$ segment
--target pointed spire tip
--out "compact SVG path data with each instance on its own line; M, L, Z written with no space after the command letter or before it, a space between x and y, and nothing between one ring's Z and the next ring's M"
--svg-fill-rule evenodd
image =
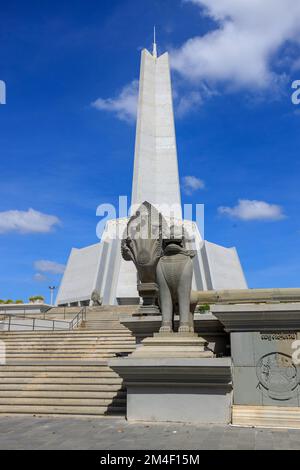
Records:
M153 49L153 57L157 58L157 51L156 36L156 27L154 24L154 34Z

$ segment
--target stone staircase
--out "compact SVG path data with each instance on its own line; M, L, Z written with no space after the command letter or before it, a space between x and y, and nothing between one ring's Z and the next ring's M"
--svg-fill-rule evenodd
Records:
M86 322L83 323L82 327L91 330L101 330L114 329L114 331L124 331L128 332L127 328L120 324L120 320L133 314L137 310L137 306L103 306L99 307L88 307L86 311Z
M124 414L126 409L126 393L120 377L108 367L107 360L119 354L128 354L135 350L135 339L127 329L120 324L119 320L123 315L128 316L129 312L106 309L104 306L96 309L88 309L86 320L79 329L71 331L24 331L0 332L0 340L5 342L6 350L6 364L0 367L0 413L63 415L99 415Z

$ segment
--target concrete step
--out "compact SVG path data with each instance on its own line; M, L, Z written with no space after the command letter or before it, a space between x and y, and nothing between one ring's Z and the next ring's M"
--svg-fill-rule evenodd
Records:
M117 331L127 331L128 333L128 329L125 326L123 327L116 323L115 325L107 322L107 323L100 321L93 320L93 321L88 320L82 324L81 332L83 328L85 329L89 329L89 328L93 330L97 329L106 330L110 330L113 328Z
M53 307L48 310L47 310L46 314L51 313L62 313L67 312L71 314L71 312L74 316L82 310L82 307L78 306L74 307L65 307L67 308L61 307Z
M93 317L92 322L86 322L83 328L71 331L26 331L0 332L0 340L4 341L6 346L7 364L0 367L0 413L11 414L84 415L97 415L124 414L126 409L126 392L121 378L107 366L107 359L114 357L119 353L129 354L135 350L135 340L130 331L120 325L117 315L111 320L107 312L104 320L99 321Z
M28 339L28 341L25 339L20 340L16 340L12 338L5 339L4 341L7 346L11 345L22 346L22 345L27 346L42 344L45 345L61 346L63 344L67 345L84 346L88 346L92 344L114 344L117 346L121 344L135 344L135 340L130 337L119 337L113 338L103 337L99 337L96 339L92 338L91 340L85 339L79 339L77 340L72 338L69 340L67 339L63 340L59 339L55 341L55 339L40 339L42 338L34 339Z
M2 371L0 368L0 379L7 377L34 377L39 374L43 377L55 378L66 377L80 377L89 378L87 377L94 378L104 378L119 377L113 371L89 372L81 371L77 372L63 371L65 372L57 371L38 372L36 371Z
M46 347L42 344L33 345L26 348L16 345L6 345L6 352L17 350L21 352L26 351L31 352L42 350L46 350L53 353L58 352L63 350L67 351L71 351L73 350L82 352L86 351L99 350L107 351L106 350L118 351L119 350L128 349L132 350L135 346L134 344L122 343L118 345L110 345L109 343L105 344L101 343L97 344L91 344L87 346L73 345L68 345L68 343L62 343L62 344L55 346L50 347Z
M114 313L128 313L137 311L138 305L127 305L119 306L101 305L103 306L87 307L86 309L86 313L101 313L105 312Z
M129 348L131 349L135 347L135 343L131 341L119 342L100 342L92 342L88 344L63 342L61 343L54 343L46 344L42 342L32 343L27 345L24 343L17 344L15 343L6 343L6 349L7 351L15 349L22 350L29 350L46 349L50 351L55 351L61 349L71 350L72 349L81 350L96 349L100 348L105 349L111 349L118 350L118 348Z
M17 361L25 364L29 361L33 361L37 363L42 363L46 362L53 363L60 360L71 363L74 362L78 362L84 363L87 361L98 363L99 360L104 362L111 358L119 357L117 355L129 356L132 352L124 351L125 352L100 353L78 354L67 354L65 353L61 355L59 354L44 354L13 354L7 355L6 360L7 366Z
M27 346L23 344L19 345L6 345L6 353L14 351L24 352L28 351L29 352L43 351L54 352L74 352L103 351L115 351L119 349L133 350L135 346L131 343L126 343L112 344L108 343L94 343L87 345L80 345L64 343L60 345L44 345L43 343L39 344L31 345Z
M106 348L115 349L122 348L124 347L131 348L135 347L135 343L132 341L123 341L115 342L105 341L91 342L87 344L77 343L70 343L66 341L59 343L44 343L42 340L41 342L31 343L27 344L22 342L21 343L7 342L5 343L6 347L6 350L17 349L23 350L25 349L29 350L34 349L44 349L55 350L64 348L65 349L77 349L83 350L95 348L101 348L108 349Z
M27 351L24 352L20 351L16 351L6 352L6 357L7 361L12 360L18 360L23 361L27 359L33 359L42 360L45 358L60 359L65 360L69 358L81 360L95 359L99 359L116 356L119 353L126 354L126 353L130 354L134 349L123 348L119 348L119 351L113 350L108 350L83 351L61 351L53 352L41 351L43 350L33 352Z
M26 338L4 337L0 336L0 339L8 345L13 344L21 345L22 344L26 345L42 343L40 344L58 344L59 346L62 344L74 344L78 345L82 344L85 345L97 343L107 343L112 342L118 344L124 342L130 342L133 344L135 343L135 339L130 336L117 336L113 337L105 336L100 336L88 338L75 338L71 337L59 338L51 338L30 337Z
M23 360L23 358L34 357L38 359L42 359L42 357L56 356L60 358L78 356L82 359L86 359L88 355L94 357L98 355L100 359L103 355L114 355L118 353L130 353L135 350L133 347L129 348L124 346L125 347L113 348L98 348L82 349L78 348L78 350L74 349L70 350L66 349L49 350L42 348L28 350L24 350L14 349L6 351L6 356L8 359L14 356Z
M51 415L72 415L76 416L83 415L90 416L113 415L111 414L120 415L124 415L126 408L125 406L117 406L113 407L101 406L54 406L26 405L28 406L20 405L10 405L0 405L0 414L18 414Z
M0 372L31 372L35 373L58 372L67 372L74 373L78 372L91 373L94 375L94 373L107 372L111 372L117 376L115 372L106 365L87 365L85 362L81 365L76 365L68 364L62 365L58 364L56 365L52 365L46 364L46 365L22 363L22 364L15 364L0 366Z
M40 406L109 406L113 402L115 406L126 406L126 399L122 398L105 399L101 398L95 398L79 399L55 397L53 398L31 397L27 398L21 397L0 397L0 405L10 405L8 406L17 405L27 405L31 406L35 405Z
M34 385L34 391L47 391L62 392L66 391L75 392L86 392L88 389L89 393L93 391L98 393L107 392L113 392L118 393L125 390L122 387L122 383L115 383L117 384L109 383L98 384L84 383L80 384L68 383L57 383L49 380L49 383L41 382L34 381L34 384L28 381L20 383L4 383L0 382L0 395L2 395L2 391L21 391L25 393L26 390L33 390L32 386ZM23 386L25 382L26 386Z
M13 362L17 361L20 362L23 360L25 364L28 360L37 362L39 358L42 362L49 361L50 363L59 360L72 362L73 361L80 362L80 361L84 363L86 360L93 361L96 363L100 360L106 360L116 357L116 353L106 353L108 354L86 355L83 357L79 355L65 355L61 356L57 355L56 356L50 355L43 355L40 359L38 355L32 356L29 355L25 357L21 355L12 355L7 358L7 363Z
M54 378L48 377L35 376L35 377L31 379L27 377L1 377L1 384L24 384L28 383L32 384L34 381L34 384L64 384L69 385L73 384L88 385L107 385L111 384L115 385L118 384L122 384L122 379L118 377L106 377L102 378L96 377L58 377Z
M69 338L74 340L74 341L95 339L99 337L108 338L133 338L133 335L127 329L123 330L117 328L113 330L106 329L106 330L73 330L69 332L58 330L54 331L48 331L48 333L44 334L40 331L31 331L30 333L25 331L0 331L0 337L21 339L24 338L24 340L32 338L33 339L42 339L49 338L49 340L54 339L60 339Z
M114 344L106 343L102 343L86 345L80 345L63 343L60 345L51 345L47 346L42 343L40 344L32 344L27 347L24 344L20 345L10 344L12 345L6 345L6 351L7 353L15 351L24 352L30 352L47 351L51 353L64 352L62 351L69 352L75 351L86 352L99 351L99 352L108 350L115 351L119 351L126 349L131 350L135 349L135 344L126 342L124 343Z
M27 347L38 346L42 345L48 347L59 347L62 345L68 346L83 347L87 347L95 345L102 345L106 346L109 345L113 345L118 346L123 344L128 345L134 345L135 343L132 338L116 339L113 340L99 337L99 339L95 340L88 341L82 342L84 341L73 341L75 340L67 341L69 340L55 342L55 341L40 340L38 341L5 341L6 347L12 346L23 347Z
M62 338L63 337L29 337L25 338L9 336L4 337L0 335L0 340L4 341L6 344L13 343L21 344L24 343L26 344L42 342L49 343L55 343L60 344L64 342L72 344L73 343L79 344L81 343L85 344L93 342L106 341L116 341L114 342L130 341L134 342L134 337L127 335L104 336L86 337L80 337L76 338L71 336Z
M111 353L124 352L124 353L133 351L136 348L132 345L122 345L118 346L104 346L85 348L78 348L74 347L70 348L54 348L34 347L30 347L29 349L13 347L5 349L7 356L18 353L27 357L27 354L31 354L35 355L40 353L43 354L57 355L62 356L65 354L70 355L78 353L84 356L87 354L95 354L97 353L102 354Z
M20 335L25 334L23 335L34 334L38 334L42 335L55 334L59 335L74 334L74 335L79 334L89 334L89 330L84 330L84 331L79 328L71 330L51 330L35 331L31 330L21 331L16 331L12 333L18 335ZM116 323L118 328L123 331L125 327L122 325L117 321L115 322L105 322L107 325ZM112 333L114 332L114 328L109 329ZM90 333L94 334L94 330ZM98 331L101 332L101 330Z
M80 400L89 399L87 400L94 399L107 400L110 402L116 399L121 399L124 401L126 398L126 391L121 391L117 393L114 391L77 391L43 390L45 391L37 390L27 390L1 390L1 398L5 399L10 398L24 398L28 399L32 398L39 399L37 398L46 399L73 399Z
M94 319L89 318L89 319L84 320L85 324L93 324L103 325L104 327L108 327L108 329L115 327L118 329L123 330L127 328L124 325L120 324L120 320L118 319L117 319L114 321L101 319L97 318L99 319L94 318Z
M75 337L79 336L82 338L86 337L87 338L100 336L111 335L113 336L125 334L130 335L129 329L118 328L120 329L106 329L104 332L102 329L89 331L88 329L82 330L69 330L39 331L15 331L11 332L7 331L0 332L0 337L14 337L19 338L24 337L25 339L31 336L34 338L38 338L39 337L43 338L47 337L52 338Z
M85 316L86 321L111 321L115 322L120 320L121 319L126 318L132 316L127 313L121 314L101 313L87 313L86 318Z
M92 345L88 347L78 347L74 346L68 347L64 345L64 347L51 347L47 348L42 345L38 345L27 348L25 348L14 346L6 347L6 353L17 351L21 354L28 352L36 353L40 352L47 351L51 354L52 353L61 353L61 354L65 352L69 353L76 352L84 353L93 352L115 352L119 350L122 351L126 350L131 351L134 349L134 345L128 345L124 344L116 345L112 345L106 344L108 345Z

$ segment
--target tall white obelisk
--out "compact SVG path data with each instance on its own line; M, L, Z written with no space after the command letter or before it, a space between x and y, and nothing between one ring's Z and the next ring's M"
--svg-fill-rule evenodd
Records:
M154 39L153 52L142 50L134 166L134 172L132 190L132 211L146 201L157 207L167 221L171 215L171 223L175 219L182 221L188 235L192 234L191 240L197 253L194 259L194 271L193 288L200 290L246 288L247 284L235 248L225 248L202 240L196 223L190 220L182 220L182 215L175 130L169 60L168 52L158 57L156 43ZM104 305L129 304L139 301L137 290L137 276L134 264L123 260L121 254L121 240L111 235L118 231L124 233L128 220L127 218L108 221L100 243L80 249L72 249L57 297L57 305L89 303L93 291L97 291L102 299Z
M167 208L171 205L176 212L177 218L181 218L181 203L177 153L173 106L169 59L168 52L158 57L155 37L152 54L146 49L142 51L141 61L140 80L136 133L133 183L132 188L132 205L136 207L146 201L160 208L164 215L169 216Z

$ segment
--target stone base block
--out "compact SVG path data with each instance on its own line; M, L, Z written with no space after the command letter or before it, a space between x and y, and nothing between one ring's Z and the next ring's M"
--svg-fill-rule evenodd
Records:
M230 423L230 395L220 391L219 394L217 389L196 387L179 386L169 385L170 386L150 387L142 387L128 386L127 417L128 421L157 422L170 422L202 424L226 424Z
M141 344L132 355L134 357L143 357L147 358L160 357L177 357L181 358L185 357L189 358L200 357L213 357L213 352L206 349L207 342L195 333L175 333L155 333L153 337L144 339Z
M271 428L295 428L300 429L300 408L298 407L261 406L244 406L234 405L232 412L232 424L239 426L249 426Z
M127 389L127 417L128 421L153 422L173 422L205 424L226 424L231 422L231 402L232 394L231 371L231 358L179 358L175 357L167 358L159 357L149 358L130 357L126 358L109 360L109 366L123 378Z
M216 356L221 357L228 356L228 353L230 341L229 334L225 333L223 327L216 317L210 314L202 314L196 313L194 316L194 325L195 333L198 333L207 343L207 349L211 350ZM136 338L138 344L144 339L151 336L159 331L161 324L161 316L142 316L135 314L131 315L133 316L122 318L121 323L129 329ZM179 316L175 316L175 331L178 331L179 323Z

